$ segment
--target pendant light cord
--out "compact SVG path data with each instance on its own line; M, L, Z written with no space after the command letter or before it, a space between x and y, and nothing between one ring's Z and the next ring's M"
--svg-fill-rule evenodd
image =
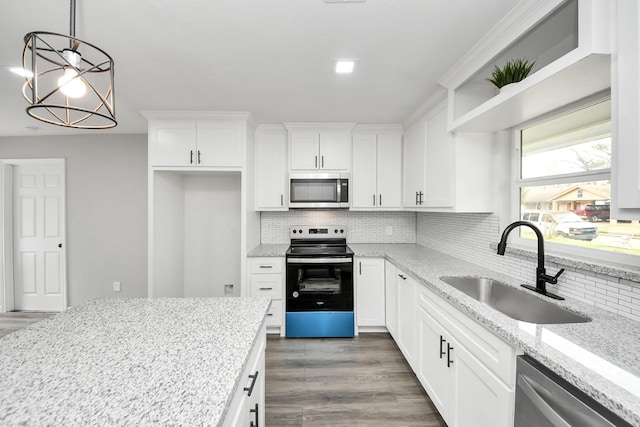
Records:
M76 0L70 0L70 36L74 39L76 35L75 31L76 27ZM70 40L70 49L74 50L73 49L75 41L75 40Z

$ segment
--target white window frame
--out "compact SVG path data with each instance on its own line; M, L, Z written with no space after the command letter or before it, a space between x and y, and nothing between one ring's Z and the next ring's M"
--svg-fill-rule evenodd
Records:
M558 175L551 177L542 177L521 179L521 131L536 124L582 109L611 98L608 92L598 94L550 113L544 115L515 127L511 131L513 146L512 152L511 203L510 216L512 221L520 220L520 188L523 187L576 182L577 179L587 181L611 180L611 169L607 169ZM545 241L545 253L566 258L585 260L594 260L596 264L609 263L621 264L625 266L637 266L640 261L640 256L599 249L576 246L549 241ZM537 251L537 242L533 239L523 238L517 233L513 233L513 237L510 237L511 243L514 247L533 251ZM616 168L614 163L611 168Z

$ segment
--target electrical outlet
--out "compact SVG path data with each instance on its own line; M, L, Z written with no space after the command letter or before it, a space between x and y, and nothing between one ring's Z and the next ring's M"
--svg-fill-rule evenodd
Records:
M389 236L393 235L392 226L386 226L385 233L385 234Z
M234 285L232 284L225 284L224 287L224 295L227 296L233 296L233 289Z
M120 292L121 290L121 283L119 281L115 281L114 283L113 281L113 291L116 292Z

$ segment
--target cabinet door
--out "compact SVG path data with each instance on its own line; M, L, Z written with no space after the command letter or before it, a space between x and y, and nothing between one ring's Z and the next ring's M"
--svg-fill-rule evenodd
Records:
M319 168L325 170L350 171L351 160L350 156L351 152L351 136L350 132L320 132L320 151Z
M319 155L319 136L318 132L314 132L296 131L291 134L290 153L290 166L291 170L315 170L319 168L320 160Z
M637 1L617 1L616 6L616 23L614 30L617 41L612 63L612 134L614 146L612 172L612 193L617 195L612 201L614 210L612 218L622 219L637 220L640 215L640 169L638 165L640 161L640 82L637 77L640 72L640 6Z
M398 345L410 366L415 370L416 334L416 288L417 284L414 279L408 276L403 271L399 270L397 272L398 312Z
M388 135L382 134L377 136L377 206L383 208L400 208L402 205L402 140L400 134L394 135Z
M451 380L451 363L447 363L452 351L447 351L453 346L441 325L422 308L418 308L418 332L419 348L417 376L429 396L444 419L448 420L448 411L450 404Z
M257 132L256 137L256 210L286 209L286 192L287 176L286 153L286 134L284 130L280 132Z
M186 166L195 165L196 145L196 122L187 120L178 120L174 121L169 121L151 122L149 125L149 133L148 137L149 149L149 158L151 166Z
M352 183L352 201L351 206L355 208L369 208L377 206L376 165L376 144L376 135L372 134L355 134L353 137L353 145L352 149L353 155L351 183Z
M450 404L449 419L445 418L449 426L462 427L475 427L479 426L508 427L513 426L515 398L515 392L500 381L464 347L454 342L452 351L454 368L452 372L453 377L451 380L453 391Z
M239 123L211 122L198 122L197 127L197 165L202 166L231 167L241 167L243 163L243 147L241 135L242 127Z
M360 258L356 260L356 298L357 326L385 326L385 286L384 259L374 259Z
M420 198L418 194L420 192L424 193L424 185L425 179L424 175L425 161L425 149L426 127L425 119L422 119L410 126L405 133L404 160L404 176L403 207L420 207Z
M385 323L388 331L393 338L397 341L397 285L396 281L397 277L396 268L393 264L388 261L385 261Z
M425 178L424 203L420 206L427 207L452 207L454 200L455 169L454 164L454 150L453 141L451 135L447 130L447 111L446 106L427 120L426 126L425 166L424 170ZM465 173L474 173L470 170Z

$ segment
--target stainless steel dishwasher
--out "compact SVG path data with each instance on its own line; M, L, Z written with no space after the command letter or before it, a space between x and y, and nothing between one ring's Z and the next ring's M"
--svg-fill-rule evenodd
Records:
M517 374L515 416L514 427L633 427L614 414L535 360L525 354L519 357L517 363Z

